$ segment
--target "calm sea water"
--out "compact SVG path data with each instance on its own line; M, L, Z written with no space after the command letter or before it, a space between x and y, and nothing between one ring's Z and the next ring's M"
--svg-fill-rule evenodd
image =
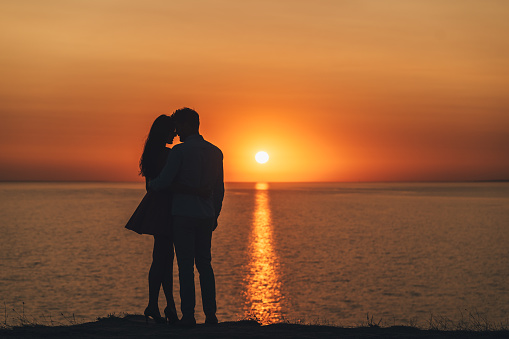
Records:
M492 323L507 322L509 308L509 183L475 183L321 184L312 183L247 184L228 184L220 224L213 238L213 262L217 283L218 317L223 321L255 317L266 323L282 320L333 323L345 326L356 326L365 321L367 314L390 324L426 323L431 314L457 320L470 312L482 314ZM113 313L142 313L147 301L147 273L151 261L152 237L137 235L123 227L145 192L143 184L83 183L0 183L0 299L4 305L2 320L9 322L23 312L31 318L65 322L73 313L78 321L89 321ZM204 320L198 300L197 320ZM176 279L174 290L178 305L178 283ZM161 298L161 311L165 305Z

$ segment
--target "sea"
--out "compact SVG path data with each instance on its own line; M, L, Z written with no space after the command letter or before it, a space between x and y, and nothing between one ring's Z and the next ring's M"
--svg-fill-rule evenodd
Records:
M467 183L227 183L223 209L212 242L212 262L216 278L219 321L255 319L264 324L289 321L301 323L358 326L369 324L426 326L437 319L442 322L485 321L491 324L508 323L509 313L509 182L471 182ZM151 261L153 236L138 234L123 228L145 193L144 183L0 183L0 321L7 325L22 321L48 325L56 325L91 321L112 315L142 314L148 300L148 271ZM198 323L204 321L197 276L197 299L196 315ZM179 308L178 269L174 262L174 297ZM166 305L161 290L160 305L161 313Z

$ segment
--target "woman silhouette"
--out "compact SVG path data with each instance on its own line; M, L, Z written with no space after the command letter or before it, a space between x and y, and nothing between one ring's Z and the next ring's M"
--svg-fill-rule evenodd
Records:
M157 323L174 323L178 321L173 295L173 266L174 254L171 221L171 213L172 191L162 191L158 192L148 191L125 227L140 234L149 234L154 236L153 258L148 277L149 285L149 301L144 313L147 322L150 317ZM145 177L146 182L157 177L165 164L170 150L165 144L172 144L175 136L175 126L172 118L161 114L153 123L146 141L140 161L140 174ZM158 304L159 294L162 285L167 304L164 310L165 318L161 317Z

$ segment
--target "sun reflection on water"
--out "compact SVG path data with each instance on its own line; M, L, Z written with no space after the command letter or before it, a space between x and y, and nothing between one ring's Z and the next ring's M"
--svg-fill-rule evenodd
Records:
M255 208L249 248L250 260L249 264L250 266L249 275L244 279L247 283L246 299L246 317L253 317L259 320L263 324L273 323L282 320L282 312L281 303L282 299L281 290L281 284L278 273L279 261L276 253L273 247L273 228L269 204L268 187L268 183L257 183L255 187L256 191L255 196Z

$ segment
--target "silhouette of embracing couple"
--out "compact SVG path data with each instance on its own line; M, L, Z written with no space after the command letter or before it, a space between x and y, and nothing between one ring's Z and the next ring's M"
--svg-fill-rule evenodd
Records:
M147 192L125 227L140 234L149 234L154 236L153 260L149 272L149 301L144 313L147 322L150 317L157 323L167 323L190 327L197 325L194 315L195 307L194 267L195 263L199 274L203 308L206 318L205 323L213 325L219 323L216 314L216 297L214 272L211 263L211 245L212 233L218 225L217 220L221 210L224 193L223 168L223 155L220 149L207 141L199 134L199 114L190 108L183 108L175 111L171 116L161 115L154 121L147 138L140 162L140 174L145 177ZM178 265L182 318L178 318L173 296L173 270L174 248ZM160 314L158 302L161 285L167 302L163 318ZM170 149L166 145L171 144L177 134L181 142Z

